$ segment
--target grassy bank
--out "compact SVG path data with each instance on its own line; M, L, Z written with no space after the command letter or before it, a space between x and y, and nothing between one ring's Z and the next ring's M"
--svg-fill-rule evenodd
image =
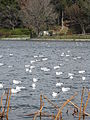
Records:
M25 28L18 28L14 29L13 30L11 29L0 29L0 38L17 38L30 37L30 30Z
M31 32L33 32L28 29L24 28L18 28L13 30L11 29L0 29L0 37L1 39L0 40L30 40L30 31ZM40 41L47 40L52 40L53 42L53 40L57 41L55 40L59 41L57 40L62 41L90 41L90 34L86 35L78 34L74 34L70 35L58 35L46 36L42 36L34 38L31 39L32 40L42 40Z
M61 40L66 39L70 39L74 40L79 39L83 39L83 40L85 39L89 40L90 39L90 35L82 35L74 34L72 35L60 35L62 36L58 35L50 36L46 36L38 37L39 40L39 38L42 39L54 39L58 40L61 39Z

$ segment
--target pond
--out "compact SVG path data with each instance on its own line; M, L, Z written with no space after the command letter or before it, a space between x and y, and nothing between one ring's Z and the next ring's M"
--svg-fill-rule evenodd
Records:
M10 88L15 89L17 85L19 88L22 87L20 90L13 94L12 94L10 103L11 109L9 113L9 120L32 120L32 118L26 117L24 115L32 113L37 111L40 107L40 94L43 94L47 96L52 102L56 104L60 107L64 101L65 101L71 97L76 91L78 94L73 101L73 102L80 106L81 92L83 87L85 87L90 90L90 42L52 42L46 41L48 42L20 41L0 41L0 84L3 84L3 88L0 88L0 97L6 88ZM77 120L77 116L72 116L72 106L70 105L64 108L63 114L63 118L66 120ZM46 101L45 102L45 106L43 109L49 112L57 113L57 111L54 111L51 105ZM87 112L90 113L90 102L88 103ZM66 114L67 109L71 110L70 111L68 117ZM53 92L57 93L57 96L52 96ZM87 98L87 94L85 94L85 101ZM90 116L85 119L90 120ZM65 91L63 91L63 89L65 90L65 88L69 88ZM12 80L16 80L15 82ZM47 117L46 120L48 120ZM41 118L36 118L39 119Z

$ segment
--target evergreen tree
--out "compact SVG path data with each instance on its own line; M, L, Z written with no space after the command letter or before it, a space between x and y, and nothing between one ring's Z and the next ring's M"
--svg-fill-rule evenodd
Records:
M77 0L76 2L78 5L82 13L81 20L82 24L81 29L82 27L82 32L84 35L86 31L88 26L90 25L90 0ZM89 29L90 29L90 28L89 27Z
M19 17L19 11L20 9L17 1L15 0L0 0L0 27L5 28L10 28L14 29L15 27L19 27L21 23L21 21Z
M62 30L63 28L64 24L63 26L64 13L66 7L71 5L73 2L72 0L51 0L51 4L55 5L54 6L54 10L58 13L58 23L59 25L61 20Z
M90 1L88 0L76 0L74 4L72 6L68 7L67 6L66 12L67 10L67 16L68 14L70 18L71 20L71 22L72 20L75 25L77 25L75 24L79 25L80 30L81 28L82 34L85 34L86 32L86 30L90 24Z

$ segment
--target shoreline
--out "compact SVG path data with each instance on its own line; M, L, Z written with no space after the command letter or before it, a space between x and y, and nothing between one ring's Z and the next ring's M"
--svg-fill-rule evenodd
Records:
M18 37L14 38L0 38L0 41L25 41L30 39L30 37L24 37L18 38L20 37L16 38Z
M63 39L51 38L52 39L48 38L31 38L30 40L30 37L24 37L20 38L0 38L0 41L37 41L41 42L39 41L44 42L42 41L46 42L44 41L50 41L50 42L54 41L59 42L90 42L90 39L70 39L72 38L68 39L70 38L66 39Z
M29 39L32 41L43 41L41 42L46 41L55 42L53 41L58 42L90 42L90 39L43 39L39 38L41 39L35 38L37 39Z

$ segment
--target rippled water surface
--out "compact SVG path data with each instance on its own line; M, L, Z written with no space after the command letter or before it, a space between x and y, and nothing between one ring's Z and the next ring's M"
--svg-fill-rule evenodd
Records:
M80 100L82 87L88 87L86 88L90 90L90 43L88 42L40 42L20 41L0 41L0 81L3 85L3 89L0 89L0 97L3 92L4 92L5 88L14 88L17 86L21 87L25 87L25 89L23 89L19 92L15 94L12 94L11 99L11 104L10 102L11 107L11 111L9 113L9 120L32 120L32 118L26 117L24 117L24 114L27 114L32 113L38 110L39 110L40 104L40 94L42 93L45 95L56 104L60 107L64 101L72 96L75 92L79 92L78 93L77 97L73 100L73 102L78 104L79 107L80 105ZM72 106L69 105L64 109L63 114L63 118L66 120L77 120L77 116L74 117L70 114L72 114ZM45 101L45 106L43 110L50 112L58 113L57 112L56 110L54 111L48 102ZM26 73L26 70L25 65L35 66L35 68L33 68L31 73L27 71ZM35 89L32 88L33 80L33 78L37 78L39 80L34 84L36 85ZM66 87L70 88L70 90L66 92L62 92L62 87ZM17 85L13 84L13 80L21 81L21 83ZM52 93L55 92L59 95L55 98L53 98ZM72 73L73 75L73 80L69 78L68 73ZM59 82L64 84L60 87L56 87L56 83L60 83ZM87 108L87 112L90 113L90 101ZM57 76L55 72L62 72L62 75ZM66 114L67 109L71 110L70 111L68 117ZM41 68L44 68L45 67L49 70L45 71L41 70ZM60 66L60 68L56 69L53 68L56 66ZM83 73L79 73L79 71L86 71ZM87 94L85 94L85 101L87 97ZM85 119L90 120L90 116ZM85 80L82 80L82 77L85 77ZM38 120L41 118L37 118ZM44 120L48 120L47 118Z

